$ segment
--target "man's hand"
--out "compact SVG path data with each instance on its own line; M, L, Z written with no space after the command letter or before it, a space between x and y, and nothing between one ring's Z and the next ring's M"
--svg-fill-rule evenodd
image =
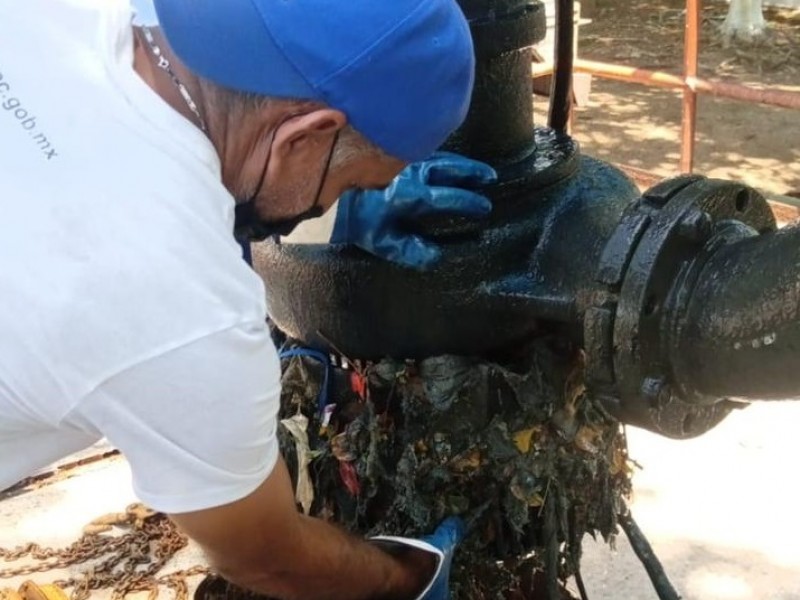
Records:
M353 244L376 256L407 266L420 269L430 268L442 253L434 243L412 233L410 227L414 220L427 215L442 214L472 218L484 218L491 210L491 203L485 197L468 189L490 184L496 180L496 173L490 166L452 153L438 152L431 159L407 166L385 190L354 190L347 192L339 199L335 223L330 242Z
M418 540L408 538L381 536L373 539L377 544L415 548L431 554L436 557L436 568L426 587L420 593L416 600L449 600L450 596L449 589L450 572L455 551L465 534L465 525L459 517L450 517L441 523L437 529L430 535Z
M181 529L204 549L214 569L232 582L261 594L289 600L358 600L362 599L406 600L419 597L434 573L434 561L430 552L415 550L394 556L384 552L374 545L354 537L321 520L304 516L296 510L291 483L285 464L279 460L270 476L256 491L242 500L216 508L171 516ZM447 536L434 539L427 545L438 548L447 546ZM441 600L444 596L428 596L428 600Z

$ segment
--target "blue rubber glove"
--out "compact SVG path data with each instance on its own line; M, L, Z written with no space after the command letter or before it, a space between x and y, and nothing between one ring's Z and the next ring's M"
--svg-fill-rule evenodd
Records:
M496 173L490 166L453 153L437 152L430 159L408 165L385 190L351 190L340 196L336 218L330 242L355 245L378 257L414 268L423 269L431 267L439 258L441 251L434 243L415 234L410 229L414 220L427 215L442 214L472 218L485 217L491 210L491 203L483 196L468 189L496 182Z
M434 574L425 588L415 600L449 600L450 596L449 587L449 580L453 557L458 544L463 540L466 530L463 520L457 517L449 517L440 524L432 534L420 539L415 539L399 537L381 536L371 539L381 545L410 547L429 552L435 555L437 559L437 564Z
M422 541L441 551L441 559L429 589L421 596L420 600L446 600L450 599L449 582L452 562L456 548L465 536L466 529L463 521L457 517L450 517L441 523L434 533L423 538Z

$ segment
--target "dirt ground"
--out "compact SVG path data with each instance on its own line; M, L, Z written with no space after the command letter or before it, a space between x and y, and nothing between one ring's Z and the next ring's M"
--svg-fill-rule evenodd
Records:
M699 101L695 171L706 175L738 180L775 194L796 194L800 189L800 111L700 96ZM588 105L578 107L575 133L586 153L617 163L631 165L660 176L668 176L677 173L680 147L681 92L601 79L594 77ZM685 0L597 0L591 23L580 27L578 55L582 58L680 74L682 66ZM718 31L727 10L726 0L707 0L704 4L699 76L708 79L745 83L751 85L800 92L800 9L768 9L766 15L770 28L766 39L754 45L738 42L726 46Z

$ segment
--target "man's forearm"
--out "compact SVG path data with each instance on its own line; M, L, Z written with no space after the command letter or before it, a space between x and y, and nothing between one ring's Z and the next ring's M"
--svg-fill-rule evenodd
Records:
M236 583L259 593L287 600L358 600L362 599L407 600L415 597L423 589L434 569L434 557L426 553L410 550L399 556L391 556L371 544L321 520L301 516L297 539L285 544L284 550L296 555L296 560L267 556L243 570L235 569L227 575Z
M265 595L287 600L353 600L368 599L403 600L414 598L422 589L434 570L434 556L421 551L409 550L400 556L391 556L371 544L319 519L307 517L297 512L290 477L283 461L279 460L270 476L256 491L238 502L198 512L171 515L181 528L205 549L214 569L232 582Z

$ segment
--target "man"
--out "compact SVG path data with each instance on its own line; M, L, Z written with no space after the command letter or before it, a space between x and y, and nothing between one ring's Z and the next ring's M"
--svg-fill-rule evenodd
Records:
M406 164L428 158L465 116L472 87L474 62L468 27L454 0L156 0L159 28L131 27L132 11L126 0L0 0L0 407L0 490L53 460L105 437L122 450L131 465L135 491L149 506L167 513L206 550L214 567L236 583L277 598L446 598L448 561L462 532L457 521L449 520L431 537L388 552L296 511L291 484L275 441L281 369L265 323L264 290L258 277L245 265L232 235L236 211L238 232L256 237L288 233L301 219L320 214L348 189L342 199L332 239L414 267L429 266L439 251L428 242L397 229L398 220L438 210L478 217L489 211L488 201L460 187L490 182L494 173L486 166L450 154L412 165L392 181Z

